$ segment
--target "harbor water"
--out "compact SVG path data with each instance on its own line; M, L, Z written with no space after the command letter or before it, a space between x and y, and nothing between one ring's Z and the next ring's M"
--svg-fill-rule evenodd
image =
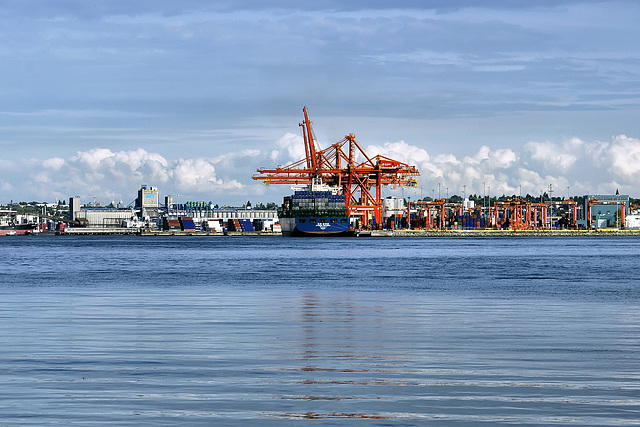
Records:
M178 425L417 425L430 424L640 425L640 237L479 238L320 238L244 237L33 236L1 238L2 271L0 281L0 426L70 425L171 426Z

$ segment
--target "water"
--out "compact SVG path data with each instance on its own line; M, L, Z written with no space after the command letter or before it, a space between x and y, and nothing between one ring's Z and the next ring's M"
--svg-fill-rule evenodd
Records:
M292 239L273 237L89 237L39 236L1 238L2 270L0 277L0 426L57 425L283 425L309 423L316 425L421 425L428 422L439 424L620 425L640 424L640 289L636 270L640 256L640 238L502 238Z

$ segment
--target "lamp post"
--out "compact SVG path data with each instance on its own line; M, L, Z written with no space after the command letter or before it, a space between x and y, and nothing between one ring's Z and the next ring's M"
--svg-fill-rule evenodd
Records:
M485 182L483 182L483 212L486 208L486 189Z
M463 185L463 197L462 206L462 210L463 216L465 211L466 205L465 207L466 203L466 185Z
M553 204L552 195L553 191L552 184L549 184L549 196L550 200L549 211L549 228L552 229L553 227L553 223L552 210Z

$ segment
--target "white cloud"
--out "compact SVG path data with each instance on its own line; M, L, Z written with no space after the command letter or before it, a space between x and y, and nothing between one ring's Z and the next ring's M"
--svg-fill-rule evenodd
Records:
M525 145L525 149L530 155L532 159L542 164L547 168L562 170L570 169L575 164L578 159L576 154L580 147L576 140L570 140L562 144L555 144L549 141L541 142L530 142Z
M56 171L60 170L65 164L66 163L64 159L57 157L53 157L55 158L46 159L42 164L44 168L50 169Z
M498 169L505 169L510 167L514 165L518 160L518 156L513 150L509 149L498 149L494 151L489 151L487 156L483 163L486 163L487 167L491 169L495 168Z
M176 166L173 169L172 174L176 187L184 191L193 191L202 188L206 188L210 190L221 183L216 177L216 172L214 166L209 162L203 159L179 159Z
M539 142L529 142L523 148L524 153L528 158L531 167L538 170L547 172L551 175L544 178L548 183L556 182L558 186L580 189L585 192L596 192L609 193L618 189L634 195L640 187L640 140L622 135L618 135L613 137L611 142L602 141L586 142L578 138L572 138L559 143L554 143L549 141Z
M630 138L624 135L619 135L614 138L608 150L608 154L610 158L610 166L608 169L610 173L624 179L638 179L640 168L640 139Z
M102 195L110 199L133 197L139 185L147 184L159 187L166 194L205 194L243 191L243 185L236 177L220 178L215 165L219 164L223 170L242 169L242 164L257 156L259 150L245 150L238 153L232 153L212 159L198 158L167 160L162 155L141 149L115 152L104 148L97 148L86 151L80 151L68 159L56 157L39 162L22 161L24 171L28 176L24 187L37 188L36 193L45 200L52 197L65 198L76 194L86 197Z
M488 187L492 186L496 190L503 189L512 191L513 187L507 181L507 174L502 173L502 183L496 176L503 170L511 168L518 162L518 154L510 149L502 149L492 150L487 146L481 146L475 154L458 159L454 154L441 154L431 157L426 150L412 146L402 141L397 143L388 143L378 147L372 146L370 156L379 153L417 166L421 172L420 183L434 189L440 184L440 193L443 197L448 190L449 194L461 194L465 190L467 195L473 192L482 193Z
M306 157L304 142L302 136L291 133L286 133L283 137L278 140L276 144L278 148L276 151L272 152L271 156L272 160L280 160L284 164L291 163L302 159Z
M7 199L17 200L26 194L24 199L49 201L79 195L84 198L102 197L106 200L131 200L141 184L157 186L163 194L179 194L197 199L216 200L222 203L234 203L248 199L279 202L280 194L287 191L286 186L265 186L250 179L257 167L273 165L274 158L285 164L304 158L301 138L289 133L275 143L276 148L240 150L209 158L203 157L168 159L158 153L138 149L116 152L103 148L80 151L68 158L54 157L39 161L31 159L0 163L14 177L12 181L0 180L0 186ZM440 194L482 194L490 189L491 195L531 194L536 195L553 187L555 196L595 193L612 193L617 190L636 197L640 188L640 139L619 135L607 142L599 141L587 142L575 137L558 143L531 141L518 149L494 148L484 145L475 152L460 158L450 153L432 155L422 148L403 141L367 146L368 156L379 154L419 167L421 190L426 196L440 187Z
M479 163L483 160L485 160L489 158L490 152L490 148L485 145L480 148L476 154L472 156L468 156L464 158L464 161L468 163Z
M380 154L398 161L409 164L424 163L429 161L429 155L426 150L418 147L407 144L405 141L399 141L397 142L388 142L380 146L371 145L366 148L366 154L371 157Z
M256 149L245 149L237 152L229 153L221 155L210 160L215 165L219 167L236 168L238 162L243 162L247 159L260 158L262 155L261 151Z
M440 154L435 157L434 162L435 163L446 164L455 165L459 165L461 162L457 159L455 155L451 154Z
M473 154L459 158L448 152L432 156L424 150L401 141L371 148L370 156L379 153L417 166L421 172L420 185L430 189L440 188L442 196L447 186L450 194L482 194L490 188L492 194L528 194L536 195L549 190L550 184L555 196L561 196L599 192L612 193L618 189L635 196L640 188L640 140L619 134L609 143L598 141L588 143L577 138L568 139L559 143L530 141L518 150L503 148L492 149L483 145Z
M116 155L108 149L100 148L96 148L91 150L83 152L77 152L76 156L71 158L70 161L73 163L78 162L83 164L87 167L91 169L96 169L101 168L105 161L106 160Z

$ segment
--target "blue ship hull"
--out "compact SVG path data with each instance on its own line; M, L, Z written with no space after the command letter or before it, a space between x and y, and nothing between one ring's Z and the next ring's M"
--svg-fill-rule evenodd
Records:
M328 236L346 236L353 235L353 231L350 226L349 217L299 217L295 218L280 218L283 234L291 236L317 236L321 237Z

